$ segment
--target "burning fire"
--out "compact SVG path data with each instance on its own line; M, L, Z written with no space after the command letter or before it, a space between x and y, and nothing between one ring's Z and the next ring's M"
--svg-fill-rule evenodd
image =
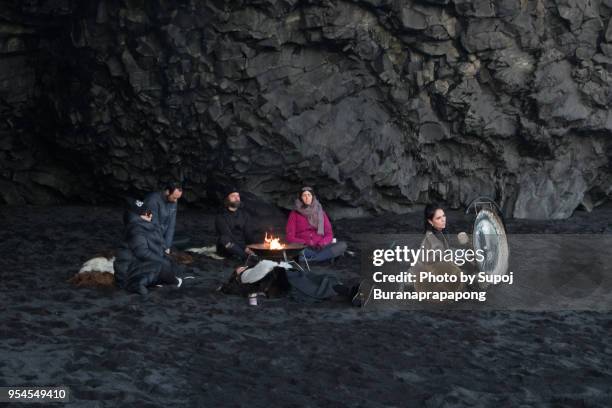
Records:
M285 245L280 243L280 238L276 237L276 238L272 235L271 234L269 238L267 232L266 232L264 240L266 245L269 249L275 250L284 249Z

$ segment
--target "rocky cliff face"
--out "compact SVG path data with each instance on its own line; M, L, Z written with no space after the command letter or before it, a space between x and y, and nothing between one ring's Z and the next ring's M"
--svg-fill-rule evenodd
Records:
M591 208L612 195L612 115L609 111L612 80L612 1L566 0L274 1L227 1L98 0L85 2L31 0L1 3L0 22L0 203L53 203L67 200L102 201L129 191L157 189L164 179L184 177L189 202L207 202L212 184L232 181L274 204L289 206L300 183L314 185L332 213L352 215L375 211L403 212L414 205L437 199L459 208L480 194L498 200L511 217L564 218L580 205Z

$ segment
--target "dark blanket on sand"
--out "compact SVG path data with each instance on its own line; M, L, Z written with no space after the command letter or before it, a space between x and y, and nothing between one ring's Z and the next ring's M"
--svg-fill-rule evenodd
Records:
M294 269L286 270L287 279L290 285L290 295L295 300L305 302L314 302L328 299L337 295L337 292L332 288L339 283L334 273L321 273L309 272L305 270Z
M65 385L72 389L71 406L103 407L126 406L150 407L157 406L358 406L371 407L394 406L610 406L612 377L612 314L588 312L533 313L517 312L476 312L366 311L335 302L304 303L285 298L263 300L258 307L250 307L244 298L215 292L218 285L227 280L235 263L195 256L193 264L204 272L184 288L153 288L147 300L120 290L77 288L67 281L89 257L115 246L122 235L121 210L114 208L70 207L24 208L0 207L0 267L3 277L0 289L0 386ZM591 214L579 213L569 220L532 223L511 221L507 228L514 232L602 232L610 222L612 212L603 208ZM360 231L395 232L420 232L420 214L335 222L334 233L354 246L352 235ZM214 244L213 215L183 210L177 220L177 233L194 238L194 244ZM315 268L315 272L333 271L342 280L356 279L360 258L343 257L334 265ZM468 226L460 214L449 212L449 221Z

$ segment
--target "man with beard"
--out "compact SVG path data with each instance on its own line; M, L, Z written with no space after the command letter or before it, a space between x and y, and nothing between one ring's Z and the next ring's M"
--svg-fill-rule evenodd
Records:
M181 198L183 189L179 183L173 182L167 184L163 191L151 193L145 197L145 206L151 210L153 215L152 222L160 227L164 238L164 251L169 255L173 242L176 224L177 206L177 201Z
M241 207L240 195L237 188L231 187L224 190L224 207L215 219L215 227L218 238L217 243L217 252L224 256L235 257L243 261L250 255L255 255L251 249L247 248L248 244L255 242L254 233L249 215Z

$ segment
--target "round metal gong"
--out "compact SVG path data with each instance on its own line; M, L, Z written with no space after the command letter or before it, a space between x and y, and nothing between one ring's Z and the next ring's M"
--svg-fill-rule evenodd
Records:
M473 236L473 246L478 255L481 251L485 258L481 261L477 261L479 272L484 272L490 275L504 275L507 273L509 264L509 251L506 233L502 221L496 213L489 209L483 209L478 212L474 223ZM479 283L479 286L484 289L488 286L488 283Z

